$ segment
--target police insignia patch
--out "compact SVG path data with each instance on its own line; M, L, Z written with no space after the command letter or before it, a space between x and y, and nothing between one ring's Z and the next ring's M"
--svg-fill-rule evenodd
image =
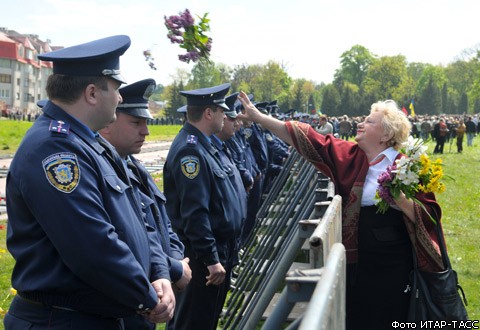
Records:
M51 185L61 192L70 193L77 187L80 179L80 169L76 155L72 153L58 153L49 156L42 161L42 163L47 179Z
M244 132L247 139L251 137L253 133L252 129L250 128L245 128Z
M62 121L59 121L53 120L50 122L49 131L63 134L68 135L69 133L70 125Z
M189 144L196 145L198 142L198 137L194 135L188 135L187 138L186 143Z
M194 156L187 156L185 157L184 157L180 160L182 172L187 178L192 179L193 179L198 175L200 167L198 158Z

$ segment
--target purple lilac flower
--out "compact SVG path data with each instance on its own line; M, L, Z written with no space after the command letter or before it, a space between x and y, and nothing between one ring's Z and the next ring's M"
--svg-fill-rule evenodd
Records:
M188 9L186 9L184 13L181 16L182 24L184 28L186 28L194 25L194 20Z
M377 189L378 194L381 199L385 201L389 204L395 204L395 203L388 187L381 185L379 185Z
M208 38L208 41L205 46L208 52L212 51L211 50L212 44L212 38Z

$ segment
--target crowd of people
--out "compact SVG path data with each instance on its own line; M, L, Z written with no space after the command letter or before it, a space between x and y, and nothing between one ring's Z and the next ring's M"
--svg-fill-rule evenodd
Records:
M33 327L53 329L155 329L157 323L167 322L167 329L215 330L229 289L233 267L239 263L239 252L252 235L258 209L293 147L331 179L343 200L343 241L347 251L347 329L384 329L388 322L405 320L408 301L408 274L412 267L412 247L423 269L439 269L441 260L431 216L440 224L441 211L432 194L418 193L416 199L423 202L423 209L401 194L387 214L376 213L374 198L378 174L400 157L399 147L413 131L419 117L408 120L392 100L373 104L369 115L361 118L321 116L318 123L281 118L277 101L258 101L243 92L230 93L230 84L179 92L186 100L184 123L171 145L164 167L164 192L160 191L146 169L136 158L145 141L152 116L148 109L148 99L156 83L149 78L121 87L127 81L120 75L119 59L130 46L130 38L121 34L39 55L40 60L53 62L53 70L46 87L49 100L41 105L42 113L24 138L11 164L7 179L6 195L8 218L7 247L15 259L11 285L18 291L4 320L6 330ZM452 127L450 118L433 119L428 134L440 141L455 132L458 141L462 129L467 135L467 146L478 132L477 118L458 118L458 125Z
M473 146L473 140L476 135L480 134L479 118L478 114L450 115L443 115L434 116L424 115L408 116L411 126L411 135L417 138L421 138L426 141L430 140L436 142L434 153L443 153L445 142L450 144L449 151L451 151L451 147L454 142L458 153L463 152L463 141L466 134L467 138L467 147ZM318 121L307 118L304 122L308 122L314 127L316 131L322 134L334 134L334 136L347 140L352 139L356 136L358 123L362 122L365 117L349 117L346 115L339 117L327 117L327 115L321 115Z

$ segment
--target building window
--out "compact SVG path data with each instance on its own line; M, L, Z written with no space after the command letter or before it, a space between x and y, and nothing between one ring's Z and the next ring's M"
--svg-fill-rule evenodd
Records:
M4 74L0 74L0 83L6 83L11 84L11 75Z
M8 89L0 89L0 97L5 98L9 98L10 96L10 90Z
M5 68L11 68L11 60L7 59L4 59L0 58L0 67Z

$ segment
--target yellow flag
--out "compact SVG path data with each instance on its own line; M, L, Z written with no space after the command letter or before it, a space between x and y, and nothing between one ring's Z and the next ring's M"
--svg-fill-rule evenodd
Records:
M413 117L415 116L414 105L414 100L412 99L410 104L409 107L410 111L410 115Z

